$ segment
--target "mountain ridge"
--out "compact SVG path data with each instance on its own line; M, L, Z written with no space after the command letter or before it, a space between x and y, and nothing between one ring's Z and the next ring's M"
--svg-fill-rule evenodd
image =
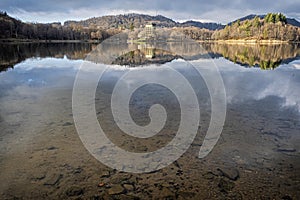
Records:
M72 20L65 21L64 24L66 26L78 25L80 26L87 27L91 25L94 26L98 26L104 28L118 28L122 27L128 28L132 23L135 27L139 27L151 22L156 24L159 27L186 27L191 26L199 28L204 28L210 30L217 30L225 27L223 25L218 23L210 22L202 22L191 20L186 21L181 23L177 22L170 18L160 15L153 16L144 14L131 13L129 14L113 15L109 15L97 17L90 18L83 20L78 21Z

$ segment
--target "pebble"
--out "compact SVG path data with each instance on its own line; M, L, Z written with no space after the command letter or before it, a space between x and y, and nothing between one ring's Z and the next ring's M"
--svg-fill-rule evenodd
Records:
M105 183L102 182L97 185L100 187L106 186L105 185Z

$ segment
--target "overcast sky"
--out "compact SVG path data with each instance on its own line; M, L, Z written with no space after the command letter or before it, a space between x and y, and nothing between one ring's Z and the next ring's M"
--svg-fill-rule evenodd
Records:
M300 0L256 0L252 1L240 0L176 0L169 1L159 0L80 0L0 0L0 10L5 11L12 16L28 22L51 22L58 21L63 22L67 20L78 20L85 19L90 17L114 14L139 13L154 15L163 15L177 21L182 21L190 19L208 22L215 22L226 23L249 14L262 14L270 12L281 12L289 17L294 18L300 21Z

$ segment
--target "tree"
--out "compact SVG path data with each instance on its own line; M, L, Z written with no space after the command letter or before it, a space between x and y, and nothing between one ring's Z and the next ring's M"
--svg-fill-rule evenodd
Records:
M132 22L130 25L130 31L133 31L134 30L134 26Z
M253 26L257 28L258 27L260 26L260 18L258 16L255 16L254 20L253 18Z
M281 21L280 15L278 14L276 14L275 19L276 24L277 23Z
M286 16L285 16L281 13L269 13L265 16L264 21L267 23L274 23L281 22L286 23Z
M269 23L271 18L271 13L269 13L264 17L264 21L267 23Z
M263 39L268 39L268 31L269 30L265 29L263 31Z
M287 23L287 21L286 16L281 13L279 13L279 18L281 22L286 23Z

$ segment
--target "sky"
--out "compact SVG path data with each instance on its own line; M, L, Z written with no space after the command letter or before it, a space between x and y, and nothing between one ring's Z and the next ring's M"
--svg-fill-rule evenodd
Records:
M224 24L228 23L238 18L251 14L264 14L269 12L282 13L289 17L294 18L300 21L300 0L255 0L251 1L247 0L174 0L170 1L162 0L0 0L0 10L5 11L10 15L26 22L63 22L69 20L78 20L107 15L134 13L139 13L153 15L163 15L177 21L181 22L187 20L195 20L205 22L216 22Z

